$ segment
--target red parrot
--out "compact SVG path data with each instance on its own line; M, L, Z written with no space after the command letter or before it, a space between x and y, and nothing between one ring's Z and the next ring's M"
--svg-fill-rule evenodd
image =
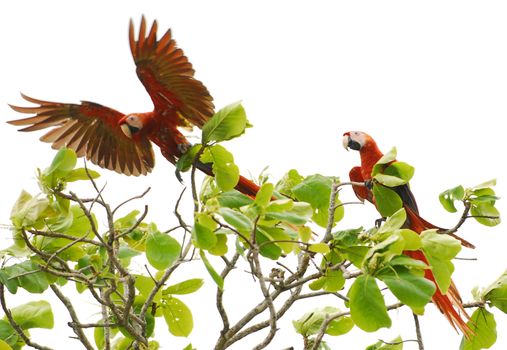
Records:
M376 143L371 136L363 132L357 131L346 132L343 136L343 146L348 150L349 148L360 152L361 165L351 169L349 176L351 181L364 183L372 180L372 171L375 164L382 158L383 154L379 149ZM463 307L462 300L456 287L452 281L446 294L442 294L438 287L431 269L425 269L425 278L433 282L437 287L432 299L434 303L445 316L455 329L459 328L467 338L473 334L473 333L461 316L462 313L466 318L470 318ZM433 229L444 230L428 222L419 216L419 212L415 198L408 184L392 188L400 197L407 215L406 227L418 233L428 229ZM367 200L375 205L375 199L372 192L368 186L352 186L357 197L362 201ZM414 259L422 261L428 265L427 259L422 251L406 251L403 253ZM453 234L451 235L459 240L462 245L471 248L475 248L472 244Z
M194 126L201 128L214 113L213 99L204 85L194 77L194 69L181 49L177 47L170 29L157 41L157 24L155 20L146 36L146 22L143 15L138 37L136 41L132 19L129 28L129 43L136 67L136 73L153 101L154 108L152 112L125 114L93 102L83 101L79 104L69 104L44 101L32 98L22 94L24 99L37 105L32 107L9 106L17 112L35 115L27 118L9 121L11 125L26 126L19 131L32 131L48 128L53 128L41 137L41 141L52 143L54 150L65 146L74 150L78 156L84 156L98 166L124 174L138 176L151 172L155 162L151 142L159 146L164 157L173 164L192 146L178 128ZM255 196L259 189L257 185L241 176L235 189L249 196ZM211 165L198 162L196 167L208 175L213 176Z

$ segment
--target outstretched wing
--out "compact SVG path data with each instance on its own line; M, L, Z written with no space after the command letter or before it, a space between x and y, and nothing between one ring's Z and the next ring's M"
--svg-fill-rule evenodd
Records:
M38 106L28 107L9 106L16 111L22 113L35 115L27 118L9 121L7 122L16 126L26 126L19 131L34 131L47 128L53 128L39 139L42 141L50 143L55 150L65 146L76 151L78 156L84 156L93 163L104 168L128 175L144 175L150 172L154 165L154 155L150 141L144 137L140 137L137 141L127 138L117 125L123 114L117 111L95 103L84 101L80 104L68 104L44 101L35 99L22 94L24 99Z
M175 118L174 125L188 126L188 121L200 128L213 114L214 106L212 102L212 98L207 89L200 81L194 78L194 71L191 64L181 49L177 47L169 29L159 41L156 37L157 24L155 20L147 36L146 35L146 21L143 15L141 22L138 39L135 39L134 28L132 20L130 21L129 36L130 47L136 66L137 74L150 96L159 115ZM168 110L172 110L172 113L163 113Z

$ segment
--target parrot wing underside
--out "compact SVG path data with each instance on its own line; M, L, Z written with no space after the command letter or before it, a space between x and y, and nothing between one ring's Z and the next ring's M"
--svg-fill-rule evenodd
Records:
M41 141L51 143L54 149L65 147L71 148L80 156L84 156L93 163L107 169L128 175L144 175L150 172L154 165L154 155L150 141L144 137L134 140L126 137L118 126L118 122L124 115L116 110L91 102L84 101L80 104L70 104L42 101L23 95L24 99L38 106L26 107L10 106L17 112L35 115L27 118L7 122L16 126L26 126L19 131L34 131L47 128L53 128L41 137Z
M165 33L159 41L156 37L157 24L155 20L149 32L146 36L146 21L143 15L137 40L136 40L132 21L130 22L129 37L130 46L136 67L137 74L152 99L157 114L165 117L172 118L175 126L190 126L189 123L201 127L213 114L214 106L210 95L206 87L198 80L194 79L194 69L181 49L177 47L170 30Z

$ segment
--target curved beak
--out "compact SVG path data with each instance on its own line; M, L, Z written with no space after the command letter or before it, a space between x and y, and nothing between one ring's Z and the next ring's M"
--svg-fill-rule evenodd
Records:
M126 123L122 123L121 122L120 127L122 131L128 138L132 138L132 133L128 124Z
M345 150L349 151L349 148L350 138L349 134L345 133L342 140L342 144L345 149Z

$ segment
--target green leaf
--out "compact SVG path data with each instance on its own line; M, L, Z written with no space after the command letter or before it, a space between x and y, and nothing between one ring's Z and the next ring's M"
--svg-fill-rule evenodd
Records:
M269 258L273 260L278 260L282 253L281 248L275 243L270 235L265 231L260 228L258 228L256 232L256 240L260 247L260 254L265 257Z
M488 188L494 186L496 186L497 181L496 179L492 179L477 185L471 188L474 190Z
M54 325L53 312L52 314L51 305L47 301L43 300L39 301L34 301L15 307L11 309L11 313L13 318L20 327L25 330L32 328L41 328L52 329Z
M404 208L401 208L398 210L390 216L389 216L385 222L381 227L378 232L381 233L391 232L396 230L402 227L404 224L406 220L406 212Z
M18 198L11 211L11 220L13 225L18 228L27 227L33 226L39 219L44 211L48 208L49 202L47 198L43 198L33 197L27 192L23 190Z
M395 266L391 268L393 269L387 268L382 272L377 275L387 286L394 295L403 303L411 307L420 308L425 306L431 299L436 289L434 284L423 276L411 274L407 268L400 266Z
M440 291L444 294L446 293L451 282L451 276L454 270L454 266L451 261L461 249L461 245L459 241L447 235L439 234L434 230L422 231L421 237L424 254L432 268L432 272Z
M350 317L342 316L331 321L326 331L326 334L328 334L332 336L337 336L342 335L347 333L354 327L354 323Z
M189 170L191 168L196 156L200 150L201 150L202 146L201 144L195 144L185 153L177 160L176 165L177 172L185 172Z
M217 242L213 247L208 250L209 253L216 256L223 256L228 252L227 239L227 235L222 233L218 233L216 234Z
M73 169L64 177L64 181L68 182L72 182L82 180L86 180L93 179L100 177L100 174L94 170L82 168L77 168L79 169Z
M58 151L53 160L49 168L45 169L43 174L48 175L54 173L58 173L58 175L63 177L70 173L70 172L75 166L77 162L77 157L75 151L71 149L63 147Z
M459 201L463 200L464 196L464 191L465 193L463 186L460 185L451 189L449 189L443 192L439 195L439 200L443 207L449 212L453 213L457 211L457 210L454 204L455 201Z
M360 242L358 238L359 234L363 232L364 231L363 227L358 227L360 228L337 231L333 233L333 243L335 244L343 247L347 247L359 245Z
M292 188L299 184L300 183L304 180L304 177L299 174L296 169L292 169L282 177L280 181L276 184L275 189L278 192L289 197L293 197Z
M212 163L212 169L218 187L223 191L230 191L237 185L240 176L239 169L235 163L233 155L222 146L220 145L212 145L214 146L207 147L199 159L205 163Z
M344 287L345 281L342 271L336 270L327 270L324 276L319 279L323 280L322 290L333 293L338 291L342 289Z
M245 111L240 102L236 102L221 109L212 116L202 127L202 140L203 144L207 144L211 141L225 141L239 136L245 132L246 127L250 126L247 119Z
M367 275L360 275L353 283L348 293L351 316L353 321L358 327L367 332L373 332L383 327L391 327L391 320L388 315L383 297L379 289L374 277Z
M399 237L401 241L403 241L404 245L403 250L419 250L422 246L422 242L420 236L416 232L409 229L398 229L393 232L392 235L395 236Z
M485 301L489 301L491 304L507 314L507 269L501 276L484 291L482 299Z
M294 201L291 199L286 198L284 199L280 199L274 200L270 202L266 209L266 211L271 212L281 212L290 211L294 206ZM310 215L311 217L311 212Z
M478 222L486 226L490 226L490 227L498 225L501 221L499 211L490 203L487 202L483 203L473 203L471 209L471 213Z
M226 222L235 228L242 233L246 234L250 234L253 228L253 223L247 216L240 212L232 209L226 208L220 208L218 213L223 217Z
M314 211L312 219L315 223L322 227L326 227L329 217L329 208L331 191L331 187L333 182L332 178L323 176L319 174L315 174L307 177L304 181L292 188L293 193L299 201L310 203ZM344 210L343 206L338 206L335 211L334 216L334 224L341 220L344 215ZM341 204L338 197L335 202L335 205Z
M328 245L325 243L316 243L308 246L308 250L311 252L319 253L321 254L325 254L329 253L330 249Z
M163 292L165 295L168 294L188 294L193 293L200 289L204 283L204 280L199 278L193 278L195 279L190 279L170 286L166 288Z
M208 249L214 247L217 243L217 239L216 235L214 231L217 227L217 223L213 220L211 216L203 213L198 213L195 217L195 221L194 226L192 232L192 236L194 240L194 244L197 248Z
M430 268L427 264L422 261L414 259L404 255L399 255L390 260L389 265L394 266L402 266L411 269L411 268L420 270Z
M372 178L374 179L381 184L388 187L394 187L406 184L408 182L396 176L387 175L382 173L378 173Z
M398 336L398 337L392 340L387 343L380 341L372 345L368 346L365 350L402 350L403 348L403 342L400 336Z
M269 183L264 183L266 184L263 184L258 192L254 201L254 205L255 205L262 208L266 208L271 200L271 199L273 195L274 188L273 184Z
M28 260L21 263L13 265L0 269L0 281L5 284L9 291L13 294L17 292L17 288L20 287L31 293L42 293L50 286L46 274L40 270L39 265L29 260Z
M12 350L12 347L6 342L0 338L0 350Z
M164 299L163 308L163 315L166 322L168 326L170 333L175 336L187 337L191 332L193 328L193 319L191 311L182 301L178 299L173 297L168 298Z
M141 254L137 251L123 244L119 246L118 255L119 260L120 258L121 263L124 267L128 267L130 264L132 258Z
M243 206L251 204L253 201L251 198L235 190L230 190L232 191L223 192L218 195L217 198L221 206L230 208L235 209L239 208Z
M142 297L143 301L144 299L145 301L151 292L155 287L155 282L151 277L140 275L134 275L135 279L135 287L139 292ZM162 295L162 291L160 289L155 295L154 299L153 300L155 303L159 303L161 299Z
M314 309L311 312L305 313L300 319L292 321L296 332L306 337L317 334L328 315L335 314L341 312L336 307L327 307ZM325 333L335 336L341 335L347 333L352 329L354 324L349 317L343 316L331 321Z
M299 244L294 240L295 236L293 236L286 231L282 228L259 225L258 229L262 231L274 241L277 241L276 244L278 246L283 250L283 252L287 254L293 251Z
M373 192L376 202L377 208L380 213L383 217L388 217L392 215L400 209L403 205L402 201L396 192L391 189L381 185L375 183L373 186Z
M223 290L224 282L223 278L218 274L211 264L206 256L204 251L203 250L199 250L200 256L208 272L217 285L219 289Z
M402 179L406 184L410 181L414 174L415 170L412 166L404 162L396 161L395 161L385 168L383 172L386 175L388 175L396 177Z
M308 219L303 216L303 217L297 214L299 213L289 212L269 212L265 214L265 219L268 220L273 220L280 221L295 225L303 225L307 223Z
M374 166L372 170L372 177L376 177L374 176L382 172L385 167L386 169L386 164L388 164L394 161L395 161L397 155L397 151L395 147L393 147L390 151L382 156L377 162Z
M13 347L15 347L18 342L19 338L19 337L8 321L4 320L0 320L0 339L1 339L10 347L5 349L10 349ZM0 349L3 350L1 347L0 345Z
M496 322L493 314L483 308L479 308L475 310L467 324L474 334L469 339L463 338L460 346L460 350L473 350L488 349L495 343L497 339Z
M166 234L159 232L154 224L149 225L149 233L146 242L146 257L149 263L156 269L161 270L168 268L180 257L181 247L177 240Z

